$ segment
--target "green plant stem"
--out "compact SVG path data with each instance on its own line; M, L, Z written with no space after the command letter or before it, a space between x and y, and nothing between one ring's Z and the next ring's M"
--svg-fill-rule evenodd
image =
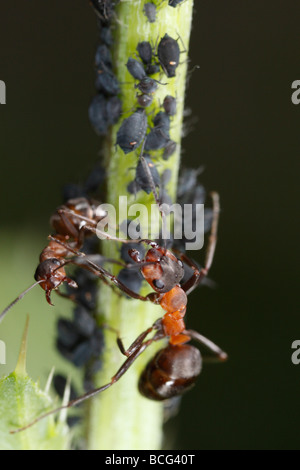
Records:
M86 431L88 449L136 450L141 449L160 449L162 445L163 404L143 398L139 393L137 387L138 379L148 359L153 356L156 347L161 345L153 345L141 355L133 365L119 381L103 393L88 402L87 408ZM115 24L115 40L113 52L115 72L122 86L121 93L123 112L122 119L128 117L136 107L136 90L134 86L135 81L128 72L125 64L130 56L134 57L138 41L150 41L154 46L166 33L173 38L177 39L181 50L188 50L193 6L193 0L186 0L180 7L171 8L166 0L158 8L156 23L149 23L143 12L144 1L136 0L120 1L116 11L117 17ZM126 348L143 331L147 329L155 320L163 315L161 307L150 303L126 298L118 295L100 281L99 304L99 324L103 321L119 331ZM187 66L187 54L182 52L175 78L169 78L163 73L153 77L167 85L159 85L154 97L153 104L146 110L150 126L154 112L158 112L165 96L171 95L177 98L177 112L171 123L170 138L177 143L177 149L167 162L158 157L156 164L160 174L168 167L171 171L171 178L166 188L174 202L176 197L176 189L180 159L180 146L182 127ZM105 143L105 156L107 171L107 202L118 208L120 195L128 195L128 204L141 203L149 207L154 202L152 194L148 195L140 190L135 197L127 193L127 184L134 179L139 152L131 152L126 156L120 148L115 146L117 132L120 126L121 121L112 128L111 134ZM110 381L124 360L116 344L116 335L110 331L105 331L105 351L103 357L103 368L95 377L95 386L100 386ZM102 242L102 253L109 258L120 259L120 243L109 240ZM141 293L147 293L151 290L146 283ZM116 267L109 265L110 271L118 272ZM140 216L142 227L147 222Z

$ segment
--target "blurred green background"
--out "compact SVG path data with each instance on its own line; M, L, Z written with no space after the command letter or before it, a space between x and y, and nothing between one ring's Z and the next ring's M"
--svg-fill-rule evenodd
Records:
M183 141L183 165L197 167L204 164L206 168L201 180L207 188L220 191L222 206L218 244L211 276L218 284L217 290L200 289L189 297L188 325L209 337L228 352L230 359L225 365L206 367L196 387L183 398L180 415L170 423L179 449L299 449L299 420L300 367L291 363L291 343L300 337L299 308L296 308L298 272L297 246L300 144L299 139L300 106L291 103L291 83L300 78L298 1L230 1L196 2L191 42L190 67L201 65L190 76L186 105L192 109L191 131ZM87 1L56 0L49 2L13 0L0 5L0 77L7 85L7 104L0 107L1 209L0 224L0 303L3 308L32 282L40 251L44 247L49 230L49 216L61 201L61 188L67 182L76 182L84 178L97 159L99 140L91 129L87 117L87 109L94 92L93 58L97 37L95 17ZM59 371L73 370L53 349L56 320L62 313L69 315L69 303L55 297L55 309L48 308L40 289L35 289L17 305L0 327L0 339L7 343L7 365L0 365L0 375L10 372L15 366L26 313L30 313L28 372L43 384L52 365Z

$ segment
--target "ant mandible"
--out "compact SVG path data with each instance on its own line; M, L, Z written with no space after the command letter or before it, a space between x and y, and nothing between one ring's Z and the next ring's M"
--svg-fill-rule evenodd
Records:
M42 419L61 410L77 405L111 387L122 377L135 361L153 342L168 338L168 345L161 349L149 362L142 373L138 384L140 393L150 399L162 401L183 394L193 386L202 368L202 358L198 349L187 343L191 340L195 340L212 353L208 359L212 358L218 361L223 361L227 360L227 354L211 341L194 330L186 329L184 319L187 302L187 295L191 293L208 273L212 263L217 239L217 231L219 215L219 197L217 193L212 193L213 207L213 217L211 231L204 266L200 271L196 264L184 254L180 253L178 258L169 250L148 239L135 240L135 242L144 243L150 247L144 259L140 259L138 250L129 250L129 255L140 266L142 274L154 291L146 296L142 296L132 291L102 267L98 266L88 259L83 267L90 270L100 277L106 277L123 292L132 297L144 301L150 301L161 306L166 313L151 326L139 335L126 351L122 341L117 335L117 344L121 352L127 358L113 377L110 382L98 388L94 389L62 406L43 414L27 425L12 432L18 432L26 429ZM180 285L184 272L183 262L192 268L193 272L191 278ZM71 249L75 255L80 256L81 252ZM130 241L118 239L126 244ZM58 244L65 245L65 243L58 240ZM152 332L153 336L148 338Z

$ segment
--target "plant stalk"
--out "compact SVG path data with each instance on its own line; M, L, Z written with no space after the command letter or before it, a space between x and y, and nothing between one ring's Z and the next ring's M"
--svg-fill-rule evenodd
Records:
M153 77L161 82L154 96L153 104L146 109L149 126L153 126L152 121L153 115L162 110L161 105L166 94L177 98L177 113L171 120L170 138L177 143L176 152L166 161L161 158L161 151L152 155L160 175L167 169L171 169L171 177L166 187L168 193L172 200L176 203L176 189L180 159L181 140L187 68L187 55L192 21L193 1L187 0L175 8L169 6L167 1L161 2L157 8L157 19L153 24L148 21L143 11L145 2L140 0L127 0L119 3L116 9L116 21L114 21L114 42L113 49L114 71L121 85L121 95L123 113L120 120L112 129L104 144L105 158L107 173L107 202L115 207L118 215L119 195L127 196L128 207L136 203L144 204L148 209L154 202L153 194L148 195L140 190L136 196L128 193L127 186L134 178L140 150L125 155L121 149L115 145L117 132L123 119L129 116L137 107L135 81L127 71L126 64L129 57L135 57L137 44L141 41L150 41L156 51L160 39L166 34L177 40L181 50L180 63L176 70L176 76L170 79L162 72ZM150 450L161 449L163 440L163 403L149 400L141 396L137 388L138 379L146 363L163 343L150 346L135 362L119 381L111 387L87 403L86 433L88 449L133 450ZM164 313L159 305L119 296L103 282L99 281L99 294L98 311L99 325L103 322L118 330L126 348L130 345L139 334L150 326ZM102 370L96 374L94 380L97 387L109 382L125 359L117 348L115 332L107 330L105 334L105 347ZM102 253L109 258L120 259L120 243L111 240L101 241ZM145 282L141 293L145 295L150 291L149 285ZM119 268L108 264L107 269L116 274ZM147 222L141 215L140 220L143 228Z

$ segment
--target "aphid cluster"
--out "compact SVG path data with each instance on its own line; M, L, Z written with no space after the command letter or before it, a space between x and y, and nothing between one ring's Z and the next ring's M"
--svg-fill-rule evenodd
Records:
M120 98L118 96L120 92L120 86L112 67L111 47L113 43L111 31L111 22L114 16L114 7L117 2L101 0L93 0L92 5L97 15L100 34L99 35L99 43L96 50L94 62L96 75L95 82L95 86L97 93L93 98L89 106L88 113L90 122L93 128L98 135L102 136L106 135L109 127L117 123L122 111L122 106Z

